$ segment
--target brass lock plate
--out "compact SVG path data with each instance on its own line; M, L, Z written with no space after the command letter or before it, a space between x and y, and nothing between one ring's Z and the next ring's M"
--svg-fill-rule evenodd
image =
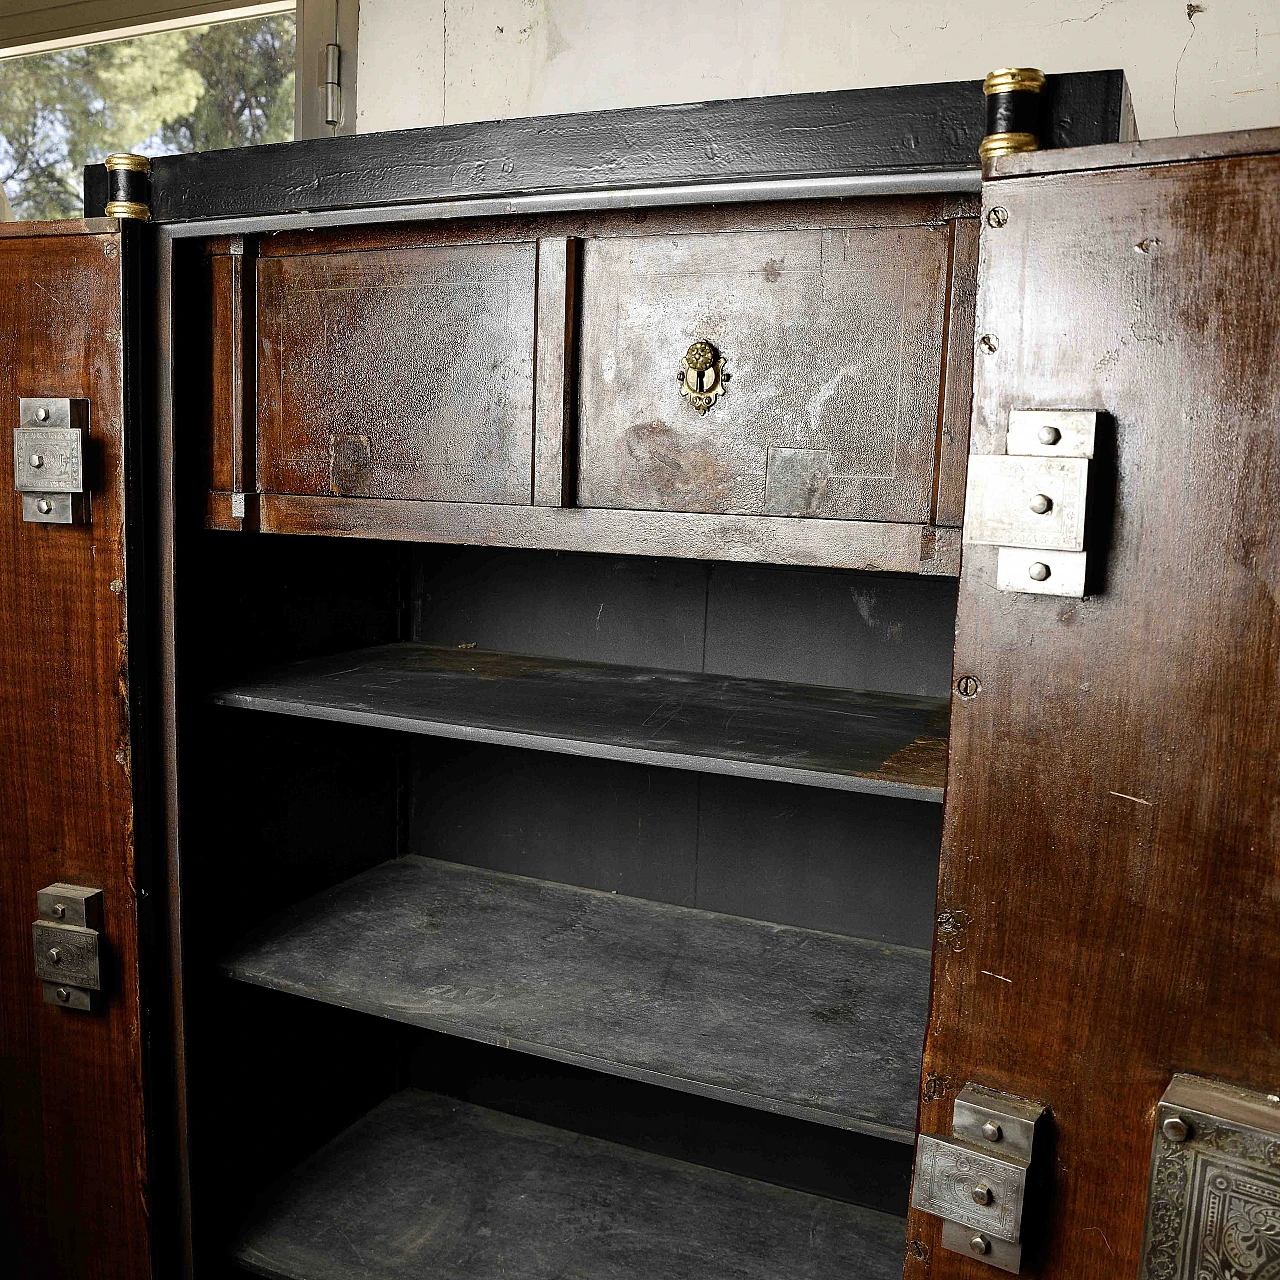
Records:
M1156 1111L1141 1280L1201 1280L1202 1276L1262 1280L1280 1272L1280 1094L1259 1093L1188 1075L1175 1075Z
M718 398L726 394L730 376L725 369L726 357L709 339L699 339L689 347L677 373L681 395L687 398L700 415L705 415Z

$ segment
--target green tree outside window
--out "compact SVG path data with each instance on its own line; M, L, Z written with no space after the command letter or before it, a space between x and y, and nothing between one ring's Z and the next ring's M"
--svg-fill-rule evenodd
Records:
M295 21L290 13L197 27L0 61L0 179L17 218L69 218L82 213L82 167L118 150L150 155L227 148L291 140L294 130Z

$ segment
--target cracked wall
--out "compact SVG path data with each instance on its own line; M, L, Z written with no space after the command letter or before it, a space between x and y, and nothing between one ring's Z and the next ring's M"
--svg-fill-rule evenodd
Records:
M981 77L993 67L1030 64L1051 72L1124 67L1130 79L1140 136L1153 137L1280 124L1280 0L1083 0L1010 0L999 7L973 0L911 0L898 4L851 3L838 0L542 0L361 0L357 125L362 132L442 123L626 106Z

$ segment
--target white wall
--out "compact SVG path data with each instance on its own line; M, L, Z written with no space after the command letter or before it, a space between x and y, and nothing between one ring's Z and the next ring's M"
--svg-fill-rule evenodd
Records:
M1177 0L862 0L360 0L358 127L362 132L433 124L613 107L919 82L981 78L990 69L1010 65L1037 66L1049 72L1120 67L1128 72L1141 137L1151 137L1280 124L1280 0L1207 0L1200 6Z

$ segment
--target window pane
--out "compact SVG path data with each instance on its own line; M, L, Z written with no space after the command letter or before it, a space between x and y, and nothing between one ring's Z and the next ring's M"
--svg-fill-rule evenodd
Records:
M291 140L294 129L295 19L290 13L189 28L0 61L0 179L17 218L79 217L82 210L82 167L118 150L150 155L225 148Z

